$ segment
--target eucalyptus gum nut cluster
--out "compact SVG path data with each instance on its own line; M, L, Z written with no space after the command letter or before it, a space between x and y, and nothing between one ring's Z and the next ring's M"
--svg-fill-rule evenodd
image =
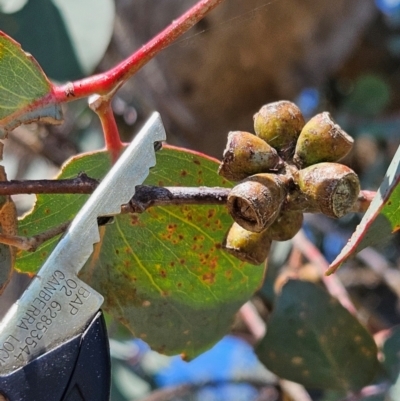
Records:
M294 237L301 228L303 223L303 211L282 211L277 218L267 230L268 235L272 240L279 241L286 241Z
M257 232L261 232L272 224L279 214L283 201L287 195L284 186L276 174L263 173L251 176L237 185L230 191L227 201L227 207L232 217L237 223L248 231Z
M246 230L235 222L231 227L223 243L223 247L226 251L242 261L257 265L258 265L264 262L268 256L270 249L272 240L271 240L266 232L257 233Z
M358 177L355 172L348 167L342 164L325 162L313 165L299 171L297 181L300 189L306 196L309 201L321 212L330 217L339 218L350 212L357 200L360 190L360 185Z
M340 126L335 123L328 112L324 112L315 116L309 120L302 130L296 144L295 153L293 160L300 167L305 167L322 162L334 162L338 161L347 155L352 148L354 141L346 132L342 130Z
M299 108L294 103L287 101L280 101L278 102L270 103L263 106L254 116L254 128L256 135L265 141L279 152L281 156L286 159L290 158L293 154L296 143L301 131L305 124L304 118Z
M254 174L274 170L281 167L283 163L276 150L264 141L253 134L248 132L238 131L233 131L228 134L228 139L226 148L223 155L223 159L220 165L218 172L221 176L233 181L239 181Z

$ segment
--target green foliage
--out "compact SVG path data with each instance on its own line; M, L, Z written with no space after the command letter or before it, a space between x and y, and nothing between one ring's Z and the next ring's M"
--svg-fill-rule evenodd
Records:
M105 309L125 325L137 336L144 339L155 349L170 354L183 353L192 358L207 348L228 332L234 314L259 286L265 270L262 265L256 267L236 260L221 249L221 243L231 220L224 206L184 206L156 207L140 215L125 215L117 216L114 223L101 229L102 240L95 248L94 253L81 274L82 279L93 287L105 297ZM205 185L218 186L227 185L226 181L216 174L217 166L216 161L191 152L167 148L157 153L157 164L144 184L168 186L198 186ZM31 235L57 225L73 217L88 196L81 195L39 195L34 210L22 220L19 228L22 235ZM101 178L110 167L109 156L105 151L73 158L63 169L59 178L72 178L82 171L94 178ZM27 272L36 272L55 244L55 240L47 243L34 253L20 255L16 265L18 269Z
M232 221L224 206L186 206L154 207L142 214L116 216L113 224L100 228L101 239L81 274L81 278L105 296L105 309L124 324L135 336L143 339L158 351L171 354L181 353L190 359L208 348L229 331L235 313L259 287L264 275L264 265L254 266L239 261L222 250L224 235ZM272 371L281 377L296 381L310 387L326 390L325 401L342 399L349 392L357 391L377 377L387 375L392 384L391 397L398 400L400 366L398 354L400 343L398 330L394 331L383 347L384 360L382 366L377 359L377 349L372 337L356 318L318 286L303 281L289 281L276 297L273 291L283 260L268 272L262 292L273 308L266 335L257 347L259 358ZM73 33L73 21L91 10L90 1L82 2L81 6L60 0L27 1L22 8L12 14L0 13L0 27L22 42L38 59L50 77L61 80L77 79L92 70L105 50L111 35L113 13L96 17L96 50L84 61L78 44L86 32ZM7 131L22 123L39 120L56 122L61 119L61 105L52 98L57 87L51 84L36 61L11 39L1 33L0 40L0 125ZM399 150L394 159L377 197L352 240L332 266L337 265L356 251L392 235L400 228ZM157 164L144 184L163 186L230 186L228 182L217 175L218 162L196 153L167 147L157 154ZM19 224L19 235L28 237L55 227L73 218L87 199L88 195L39 195L35 207ZM384 110L391 96L389 86L379 78L367 76L359 80L345 103L346 110L360 116L369 116ZM76 156L64 166L58 178L71 178L82 172L93 178L101 179L112 165L107 151ZM15 267L23 272L36 273L59 239L54 238L40 247L35 253L19 252ZM0 257L9 268L12 262L11 257L5 257L0 246ZM70 101L71 94L61 90L64 102ZM102 6L112 8L112 0L102 0ZM361 400L382 400L381 395ZM113 88L119 87L121 80Z
M261 361L272 371L281 377L301 383L310 388L335 389L350 391L357 390L370 383L378 371L377 350L373 338L357 319L353 316L325 291L312 283L290 280L282 289L282 293L277 297L272 315L269 321L267 333L256 350Z
M61 111L59 105L52 106L47 108L41 108L28 112L22 116L17 116L18 122L14 121L8 121L4 122L6 118L19 113L50 93L51 89L51 85L41 68L33 58L22 50L20 45L2 33L0 33L0 72L1 76L0 87L0 125L7 129L13 128L21 123L30 121L38 118L44 119L59 120L61 117Z

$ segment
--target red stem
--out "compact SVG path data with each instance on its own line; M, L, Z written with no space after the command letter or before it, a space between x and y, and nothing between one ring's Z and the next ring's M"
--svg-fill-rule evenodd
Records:
M121 142L117 125L115 119L111 104L111 99L106 99L100 97L97 102L91 103L91 108L96 112L100 119L102 125L105 141L106 149L110 152L111 158L113 165L119 157L124 144Z
M132 55L110 70L90 77L60 86L53 86L53 96L57 102L66 102L89 96L96 93L101 95L105 95L111 92L118 86L127 80L158 53L174 41L181 35L187 31L224 0L201 0L178 19L173 21L170 25Z

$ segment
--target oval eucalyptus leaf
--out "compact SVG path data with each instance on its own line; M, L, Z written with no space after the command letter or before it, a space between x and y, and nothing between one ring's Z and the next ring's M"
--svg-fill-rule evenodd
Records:
M12 129L23 123L39 120L55 123L62 121L61 107L57 104L53 104L43 107L38 107L32 111L29 110L31 106L47 96L51 95L52 89L51 84L42 70L33 57L23 51L19 44L2 32L0 32L0 127L7 131Z
M221 249L223 238L232 221L224 206L183 205L155 207L141 214L116 216L114 223L100 228L101 240L95 247L92 257L82 272L81 278L105 296L105 309L131 330L134 335L143 339L155 349L168 354L184 353L190 359L212 345L229 331L234 314L260 286L264 273L264 265L255 266L241 262ZM218 162L197 153L171 148L165 148L157 153L157 164L144 184L163 186L227 186L227 182L217 174ZM84 195L39 195L33 211L22 220L19 227L21 235L29 236L55 226L73 217L88 197ZM59 178L71 178L83 171L90 177L97 178L103 177L110 166L109 155L103 151L73 158L63 169ZM52 249L56 239L44 245L33 254L19 253L16 265L18 269L34 273Z
M280 377L300 383L310 388L331 389L350 391L357 391L371 382L377 373L380 366L377 359L377 348L372 337L356 318L352 315L324 290L313 283L296 280L289 280L282 290L281 294L276 298L274 310L269 321L267 334L256 349L257 354L266 367Z

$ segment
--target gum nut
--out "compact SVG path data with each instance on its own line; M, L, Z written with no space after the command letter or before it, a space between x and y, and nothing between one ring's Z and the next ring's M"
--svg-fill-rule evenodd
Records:
M268 256L271 245L271 240L265 232L260 233L256 233L246 230L236 223L233 223L223 243L223 248L228 252L240 260L256 265L258 265L264 262Z
M286 194L284 188L277 175L265 173L266 174L257 174L250 177L238 184L230 191L227 201L227 208L233 218L237 223L248 231L257 232L261 232L271 225L278 215L283 201Z
M228 139L226 148L223 154L223 159L220 165L218 172L221 176L233 181L239 181L253 174L275 170L281 167L283 163L274 148L273 148L264 141L253 134L241 131L235 131L228 134Z
M300 110L294 103L287 101L280 101L278 102L270 103L263 106L254 116L254 128L257 136L264 140L278 151L278 153L287 158L292 155L299 135L305 124L304 118Z
M348 167L344 165L336 163L320 163L308 167L298 172L298 184L301 190L306 196L321 212L330 217L339 218L350 212L358 198L360 190L360 185L358 177L355 172Z
M299 167L306 167L317 163L326 162L334 162L338 161L347 155L352 148L354 142L353 138L340 128L333 120L328 112L324 112L315 116L309 120L302 130L298 139L295 150L294 161Z
M301 228L303 221L303 212L299 211L282 211L272 225L267 229L268 234L272 240L281 241L286 241L294 237Z

